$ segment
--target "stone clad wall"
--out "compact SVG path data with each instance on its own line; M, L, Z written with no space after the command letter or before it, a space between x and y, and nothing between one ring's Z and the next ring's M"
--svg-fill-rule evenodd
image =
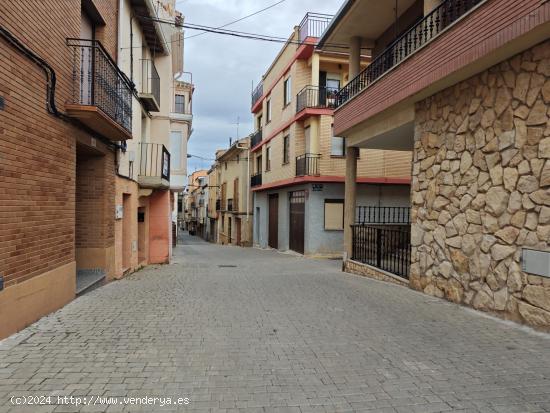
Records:
M484 72L428 98L417 105L412 186L412 253L411 285L416 289L482 310L496 313L503 317L541 327L550 327L550 279L523 273L520 264L522 246L550 252L550 40Z

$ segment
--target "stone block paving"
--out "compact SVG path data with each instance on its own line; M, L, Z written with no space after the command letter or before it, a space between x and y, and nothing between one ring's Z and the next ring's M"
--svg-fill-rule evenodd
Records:
M0 412L131 412L136 411L305 413L310 412L541 412L550 411L550 336L496 320L453 304L401 287L342 273L338 261L314 260L276 252L211 245L194 238L185 238L185 244L176 248L174 264L152 267L84 295L57 312L0 343ZM11 396L41 396L86 398L88 405L54 404L21 407L10 404ZM189 398L189 404L124 404L124 397Z

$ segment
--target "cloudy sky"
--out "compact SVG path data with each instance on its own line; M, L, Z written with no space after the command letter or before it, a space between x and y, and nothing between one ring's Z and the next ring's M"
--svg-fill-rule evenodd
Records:
M237 118L240 117L239 136L243 137L252 132L253 126L250 105L252 82L256 85L281 48L282 44L243 39L230 36L209 33L186 40L185 46L185 70L193 73L193 81L196 87L193 104L194 116L193 126L194 131L189 144L188 153L212 159L216 149L227 147L230 137L235 138L237 134ZM344 0L288 0L262 13L227 27L228 29L287 38L308 11L331 14L335 14ZM177 0L177 7L185 16L186 23L218 27L274 4L279 0ZM191 158L188 165L188 173L201 168L208 168L212 162ZM191 36L199 32L186 29L186 36Z

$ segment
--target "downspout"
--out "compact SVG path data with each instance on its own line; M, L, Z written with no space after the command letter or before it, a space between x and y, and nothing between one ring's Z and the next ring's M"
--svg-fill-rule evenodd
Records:
M250 142L248 143L247 168L247 206L246 219L247 223L249 222L250 202L250 189L251 191L250 182Z

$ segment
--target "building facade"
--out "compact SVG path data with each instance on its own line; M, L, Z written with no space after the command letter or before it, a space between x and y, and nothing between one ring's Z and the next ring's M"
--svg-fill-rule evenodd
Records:
M215 225L216 242L225 245L231 245L247 247L252 246L252 198L250 184L250 173L252 166L250 154L250 138L244 138L234 142L227 150L220 150L216 152L216 162L212 169L213 181L217 183L216 187L210 187L211 199L214 200L214 191L216 194L214 207L215 211L211 208L209 213L211 217L215 217L211 223Z
M0 339L15 332L71 301L85 285L88 277L98 273L103 277L112 278L115 274L115 196L116 154L132 134L131 97L135 87L118 67L117 11L119 6L117 0L85 0L81 2L31 1L21 7L20 2L9 0L0 3L0 53L2 64L0 71L0 144L3 160L0 169L0 214L3 218L0 233ZM104 82L100 84L93 70L104 73ZM63 25L56 16L63 15Z
M335 94L349 79L349 64L347 55L340 50L327 52L316 50L315 46L324 29L328 26L331 16L308 13L268 69L252 96L252 110L257 131L251 137L252 165L251 187L254 194L254 244L263 248L269 247L312 255L340 255L343 250L344 187L346 140L333 132ZM376 150L362 150L358 160L360 197L364 206L409 208L411 153ZM370 59L365 55L358 57L357 64L365 68Z
M206 207L206 202L208 198L207 189L207 175L208 171L204 170L197 170L188 177L188 187L186 191L184 199L185 211L185 226L191 235L195 235L205 237L207 216Z
M403 256L405 250L410 250L410 270L404 275L405 283L418 290L506 318L548 330L550 326L550 124L548 113L550 106L550 3L538 1L482 0L460 2L444 1L401 1L397 20L392 6L368 1L346 1L318 46L324 51L341 42L350 46L350 63L355 62L363 49L370 49L373 57L371 65L364 71L355 63L351 80L337 94L337 109L335 113L335 132L347 138L348 156L346 203L352 207L346 212L348 269L383 276L370 261L360 237L366 230L355 226L353 209L359 191L355 184L355 155L360 148L413 150L410 244L382 244L382 254Z

